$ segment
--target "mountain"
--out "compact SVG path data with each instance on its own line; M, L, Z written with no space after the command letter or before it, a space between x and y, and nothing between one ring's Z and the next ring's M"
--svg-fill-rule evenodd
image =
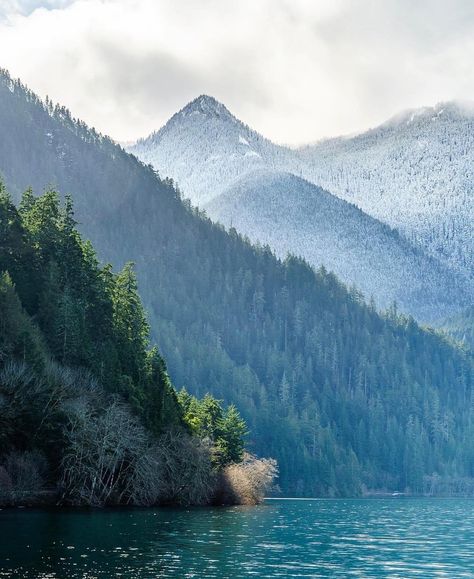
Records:
M131 146L128 150L140 158L143 162L152 164L165 177L172 178L185 196L195 204L200 206L216 197L234 181L250 171L276 166L275 161L279 151L286 156L286 149L277 147L234 117L222 103L207 95L201 95L177 113L157 132Z
M358 205L364 211L396 228L441 261L463 272L472 279L474 275L474 237L473 233L474 213L474 104L447 103L406 112L395 117L381 126L354 137L332 139L298 150L300 174L340 197Z
M426 321L438 321L440 312L455 313L469 302L469 283L410 243L395 230L368 215L356 207L330 194L326 191L292 174L275 171L260 170L248 173L203 207L212 219L228 226L232 226L253 240L270 245L280 257L285 257L288 252L303 256L312 264L322 264L348 284L353 284L367 296L374 296L378 305L387 309L395 300L402 311L415 314L417 318Z
M23 188L32 183L38 191L52 182L62 191L73 193L80 230L97 246L100 258L118 266L129 260L135 260L139 288L156 342L166 360L173 383L201 396L208 391L228 403L236 403L251 429L250 448L276 458L280 466L280 484L285 494L338 496L359 494L364 487L423 492L434 472L447 481L453 494L462 488L463 477L474 477L474 439L471 398L473 370L471 357L433 332L421 329L413 319L399 315L394 306L383 316L324 270L315 271L299 258L276 259L268 247L254 247L233 229L228 232L182 200L170 181L160 179L155 172L108 139L74 120L68 110L43 102L3 71L0 77L0 169L18 201Z
M456 237L454 229L439 246L445 248L435 253L424 238L443 222L434 215L423 215L421 207L430 208L431 204L423 191L414 191L411 178L403 179L403 173L411 175L420 170L420 150L394 153L399 160L396 165L381 157L381 153L369 149L362 155L358 141L352 148L350 139L339 139L297 151L275 145L239 121L220 103L211 97L201 96L177 113L157 132L128 149L145 162L150 163L163 175L174 179L185 197L206 210L209 215L227 226L231 224L251 239L267 243L281 255L291 252L302 256L316 267L322 265L334 272L347 284L356 284L368 297L372 295L380 308L394 302L421 321L432 323L460 311L473 300L474 282L467 273L469 243L465 239L470 234L468 201L459 207L459 219L463 219L465 234ZM412 221L412 228L404 227L405 219L393 219L401 212L390 206L411 195L413 215L419 209L418 217ZM382 177L390 182L392 202L387 201L380 191ZM423 174L432 179L444 159L438 158ZM445 259L451 243L456 243L459 260ZM379 149L383 151L389 147L381 136ZM429 153L432 140L425 140L425 154ZM398 135L397 125L393 120L390 130ZM370 170L363 170L364 163L372 163ZM321 187L334 194L337 199L322 191ZM351 160L350 156L354 151L360 156ZM378 170L379 182L371 176ZM368 175L369 187L362 178ZM393 143L398 144L397 136L392 136Z

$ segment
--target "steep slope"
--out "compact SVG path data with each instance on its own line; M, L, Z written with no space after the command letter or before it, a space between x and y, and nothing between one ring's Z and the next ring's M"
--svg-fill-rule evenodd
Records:
M273 166L279 153L286 155L286 149L278 147L245 125L233 116L223 104L206 95L201 95L177 113L158 131L139 141L127 150L139 157L143 162L152 164L162 176L174 179L185 196L199 206L215 198L233 181L250 171Z
M388 226L369 216L356 207L289 173L259 171L247 174L204 207L211 218L227 226L232 226L252 240L268 244L283 258L290 252L303 257L316 266L322 264L349 285L354 284L368 297L373 296L378 305L385 308L396 301L401 310L415 315L423 321L437 321L441 312L455 312L468 303L469 287L462 277L454 274L438 262L410 244L406 239Z
M200 401L183 392L178 395L170 382L163 359L148 341L149 329L140 300L132 267L128 263L118 275L99 264L91 244L80 238L73 217L73 206L70 198L61 206L57 192L49 191L37 198L27 190L17 210L5 189L0 187L0 402L0 506L40 501L42 492L47 489L47 503L95 506L122 504L146 505L167 503L202 504L234 497L232 483L221 486L230 464L242 473L250 467L252 480L266 480L257 474L257 468L270 475L275 471L272 461L258 461L239 466L244 456L243 437L247 429L234 406L225 411L217 400L208 397ZM251 484L249 500L259 499L259 488Z
M72 121L66 110L42 105L34 95L3 73L0 78L0 132L6 136L0 149L0 167L10 184L19 188L30 182L41 188L51 181L51 171L61 191L70 190L77 200L77 220L98 248L101 256L116 265L130 259L135 260L140 289L157 342L168 363L170 374L176 386L185 385L196 395L209 391L228 402L237 402L252 431L251 445L278 459L281 471L280 484L286 493L305 495L345 495L359 492L362 484L374 488L423 490L427 475L436 472L450 478L455 493L461 477L473 477L474 439L471 398L473 376L471 359L432 332L422 331L413 320L398 316L394 308L384 317L362 302L357 292L348 292L333 275L312 270L304 261L294 258L279 262L267 248L257 248L244 241L233 229L228 233L182 202L173 187L109 140Z
M441 103L435 107L411 111L397 116L379 127L354 137L328 140L299 150L299 164L293 168L305 177L344 199L356 204L366 212L398 229L439 259L463 271L471 278L474 274L474 236L473 232L474 214L474 104Z
M431 322L459 311L473 299L474 281L468 280L469 250L473 235L469 223L469 201L457 207L453 197L445 199L443 217L430 213L433 204L424 191L417 191L411 177L417 176L418 184L427 189L444 160L440 158L427 169L420 165L420 143L415 152L394 153L398 163L388 163L380 151L390 150L389 138L396 146L401 121L389 123L377 138L379 150L366 149L351 160L349 153L361 149L344 138L297 151L275 145L239 121L220 103L211 97L201 95L172 117L160 130L130 148L131 152L177 182L184 196L207 210L209 215L227 225L231 223L241 232L271 245L281 256L290 251L304 257L315 267L322 265L338 274L348 284L355 284L383 308L395 300L404 311L425 322ZM353 207L320 195L334 209L325 213L324 225L308 185L284 175L288 172L301 177L364 209L358 212ZM463 219L463 231L455 224L443 241L432 232L444 227L447 233L446 219L457 223ZM406 233L410 240L376 223L369 215ZM378 189L382 178L389 182L391 202ZM424 140L424 155L432 154L431 142L436 152L436 138ZM426 238L434 234L440 247L435 253ZM462 174L459 158L459 164L449 168L452 176ZM406 215L396 208L395 203L406 203ZM458 260L447 259L455 245ZM453 201L454 217L446 208ZM365 168L364 163L371 163L370 171ZM267 175L263 183L261 173Z

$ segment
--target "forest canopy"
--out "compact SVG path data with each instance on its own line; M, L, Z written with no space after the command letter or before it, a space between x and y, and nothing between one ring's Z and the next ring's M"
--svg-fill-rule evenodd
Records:
M92 245L82 239L77 230L71 197L61 204L57 193L52 189L37 198L27 189L17 209L0 183L0 502L16 502L43 494L63 503L98 505L111 504L208 503L216 497L219 479L227 466L242 463L247 429L235 406L224 408L220 401L207 394L201 401L183 391L177 394L170 381L163 358L149 342L149 326L138 293L133 264L127 263L120 272L114 273L110 265L100 265ZM275 474L275 466L271 461L269 470ZM254 458L253 467L261 464Z

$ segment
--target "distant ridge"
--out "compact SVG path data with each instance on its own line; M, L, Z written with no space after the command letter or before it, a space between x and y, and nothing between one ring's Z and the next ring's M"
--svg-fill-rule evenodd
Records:
M465 269L447 259L443 253L435 253L408 229L404 235L403 225L388 218L391 203L387 203L387 214L377 210L382 193L374 191L372 197L363 204L352 197L352 177L344 180L344 192L337 188L345 169L341 164L331 180L323 169L332 162L332 154L323 151L342 150L360 137L333 139L315 146L295 150L275 145L241 122L213 97L202 95L188 104L171 118L159 131L129 149L145 162L150 163L164 176L172 177L184 196L207 211L208 215L227 226L232 225L255 241L267 243L283 257L288 252L303 256L316 267L323 265L335 273L348 285L354 284L368 296L373 296L380 307L387 307L395 300L403 311L411 314L421 321L433 323L442 318L456 313L471 303L474 281L468 279ZM432 109L405 112L369 133L385 139L387 135L398 134L400 125L441 114L460 115L458 107L445 105ZM320 212L322 199L326 199L325 210ZM321 187L326 190L325 196L316 193ZM345 202L362 208L359 212ZM329 210L329 206L338 207L338 211ZM354 182L363 175L353 175Z
M356 204L366 212L398 229L412 241L444 264L466 276L472 285L474 278L474 232L474 103L446 102L432 107L403 112L378 127L349 138L330 139L298 150L297 162L301 175L344 199ZM474 292L471 291L471 301L474 301Z

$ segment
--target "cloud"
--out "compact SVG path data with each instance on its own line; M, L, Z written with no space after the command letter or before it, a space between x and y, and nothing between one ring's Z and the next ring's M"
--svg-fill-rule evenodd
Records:
M236 115L261 132L279 142L301 143L325 136L356 131L378 123L400 110L452 99L469 99L474 93L474 75L470 69L474 56L474 6L470 0L383 0L317 0L239 0L72 0L6 0L0 31L0 64L35 90L70 107L74 114L116 138L126 140L142 136L162 125L170 115L200 93L209 93L225 103Z
M2 0L0 7L0 20L17 15L29 15L37 9L42 9L49 10L63 8L74 2L76 0Z

